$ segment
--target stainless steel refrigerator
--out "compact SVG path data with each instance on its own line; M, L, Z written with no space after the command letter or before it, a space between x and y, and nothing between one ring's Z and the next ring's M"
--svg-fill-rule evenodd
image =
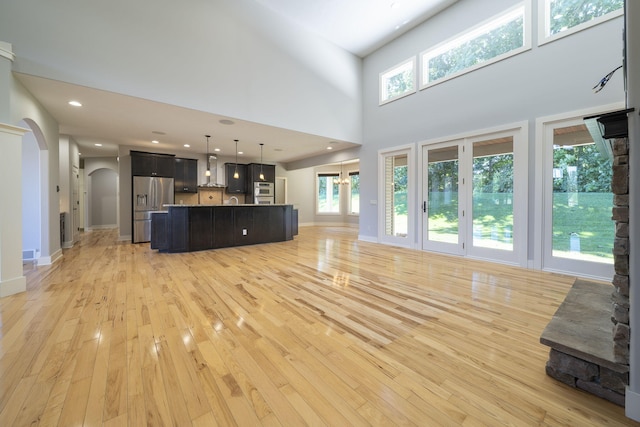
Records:
M151 212L164 211L168 210L164 205L174 203L174 178L172 178L133 176L132 204L133 210L133 232L132 243L149 242L151 234Z

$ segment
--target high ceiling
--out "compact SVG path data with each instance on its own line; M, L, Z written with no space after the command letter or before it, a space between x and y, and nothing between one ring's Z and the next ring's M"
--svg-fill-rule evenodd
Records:
M143 151L163 151L202 154L206 151L206 139L197 129L216 127L211 130L210 151L219 148L221 155L235 156L234 139L239 139L239 149L247 159L256 160L260 155L260 146L255 141L264 143L264 162L281 162L286 163L327 153L327 146L337 151L354 147L356 144L245 121L161 103L23 74L17 74L20 81L43 105L59 123L61 134L71 136L79 145L82 157L115 156L119 145L133 146ZM255 0L278 14L356 55L363 57L457 1L455 0ZM93 108L73 107L67 104L71 93ZM156 146L150 141L155 134L162 142ZM163 123L162 129L157 129L157 123Z
M262 4L337 45L358 56L363 57L444 9L458 0L255 0Z

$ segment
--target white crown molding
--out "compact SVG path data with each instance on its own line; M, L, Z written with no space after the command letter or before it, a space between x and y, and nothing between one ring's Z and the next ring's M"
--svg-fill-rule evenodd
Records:
M15 59L15 55L12 50L12 45L9 43L0 41L0 57L3 57L13 62Z

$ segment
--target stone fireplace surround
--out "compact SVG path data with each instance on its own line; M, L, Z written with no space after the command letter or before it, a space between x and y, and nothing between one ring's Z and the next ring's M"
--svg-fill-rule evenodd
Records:
M551 347L546 369L548 375L570 386L579 388L620 405L625 406L625 391L629 381L630 364L629 269L629 149L628 138L620 138L612 141L613 165L612 190L614 195L612 213L612 218L615 222L614 257L614 274L612 285L587 281L578 279L544 331L540 339L541 343Z

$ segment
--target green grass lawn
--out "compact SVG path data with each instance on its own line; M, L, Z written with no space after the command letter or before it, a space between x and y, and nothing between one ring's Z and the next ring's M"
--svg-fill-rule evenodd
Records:
M571 233L576 233L580 240L580 253L612 260L613 258L612 252L615 232L615 226L611 218L611 211L613 203L612 195L607 193L577 193L577 205L569 206L569 195L565 193L554 193L553 203L554 207L553 216L553 251L570 252Z
M574 232L574 250L576 237L579 237L580 245L579 253L589 259L603 259L607 262L613 259L612 252L615 229L611 217L612 195L608 193L577 193L577 204L570 206L568 193L554 193L553 230L553 247L554 255L561 256L571 254L575 255L575 251L571 251L571 237ZM508 246L512 241L513 217L513 207L510 194L485 194L474 195L473 223L474 227L474 240L483 241L494 241ZM450 201L445 200L444 193L431 193L429 207L429 231L434 240L445 241L457 241L458 225L458 213L457 194L452 192Z

